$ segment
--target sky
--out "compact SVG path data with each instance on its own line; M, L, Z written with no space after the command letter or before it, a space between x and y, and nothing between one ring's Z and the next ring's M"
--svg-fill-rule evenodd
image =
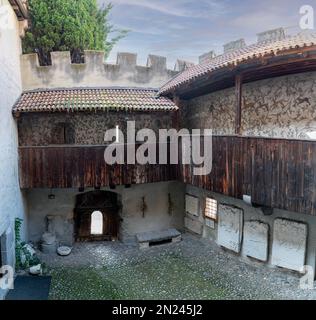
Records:
M247 44L256 43L256 34L273 28L284 27L287 33L291 34L299 32L299 22L301 17L299 10L302 5L310 5L314 7L316 14L316 1L306 0L263 0L259 1L251 0L111 0L113 7L110 16L110 21L117 29L129 29L128 35L116 45L108 58L108 62L115 62L117 52L132 52L138 54L138 64L145 66L148 54L155 54L167 57L168 67L173 68L177 58L197 63L199 55L213 50L218 54L222 53L224 44L237 39L244 38ZM109 0L98 0L99 4L108 4Z

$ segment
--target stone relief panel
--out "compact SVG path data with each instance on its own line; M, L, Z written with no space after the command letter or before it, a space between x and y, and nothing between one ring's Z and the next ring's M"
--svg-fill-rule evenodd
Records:
M192 196L188 194L186 194L185 197L185 203L186 213L188 213L194 216L199 216L199 198Z
M185 217L185 228L190 231L196 234L202 235L203 225L201 222L190 217Z
M276 219L274 223L273 237L272 258L271 263L274 265L296 271L301 271L305 263L307 240L307 225L304 223L297 222L285 219Z
M246 221L244 224L244 237L243 246L244 254L255 259L266 262L268 259L268 251L269 229L269 225L258 221Z
M219 217L218 226L218 232L217 243L221 246L233 251L239 253L241 249L242 236L243 226L243 210L239 208L232 206L223 204L219 204L218 211L218 219Z

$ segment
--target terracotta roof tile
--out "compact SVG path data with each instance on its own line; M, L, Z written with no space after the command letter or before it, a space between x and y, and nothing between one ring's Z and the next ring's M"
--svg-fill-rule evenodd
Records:
M23 93L18 101L13 108L13 113L22 112L44 112L67 111L71 112L76 111L102 111L113 110L166 111L170 111L177 110L177 106L169 99L165 97L157 97L157 90L152 89L130 88L82 88L78 89L61 89L33 91Z
M310 46L316 45L316 33L304 32L294 36L288 36L281 40L275 41L267 41L255 44L223 54L214 58L206 60L203 64L196 65L187 69L170 80L160 88L159 94L165 94L173 90L202 76L222 68L233 65L237 66L239 64L248 60L272 54L276 55L290 49L309 47Z

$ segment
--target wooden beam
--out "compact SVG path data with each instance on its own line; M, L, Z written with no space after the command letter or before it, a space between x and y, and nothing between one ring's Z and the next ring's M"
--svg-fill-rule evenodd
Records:
M236 103L236 111L235 120L235 133L236 135L240 135L241 133L241 121L242 101L242 84L243 78L242 80L242 75L238 74L240 75L236 75L235 81L235 85Z

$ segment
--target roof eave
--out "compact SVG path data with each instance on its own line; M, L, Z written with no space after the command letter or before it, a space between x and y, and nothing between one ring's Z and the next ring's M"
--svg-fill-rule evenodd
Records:
M13 9L14 10L19 21L22 21L28 19L28 12L26 4L21 0L9 0L10 3Z
M290 58L294 56L293 61L301 59L302 64L311 60L316 61L316 45L303 47L283 50L273 54L268 54L264 56L253 57L246 60L242 60L230 65L226 65L220 68L214 70L210 70L201 75L194 77L183 82L168 88L163 89L170 82L166 83L159 91L157 95L170 97L175 96L182 96L190 92L193 86L197 87L199 83L207 81L211 84L215 77L219 74L221 74L229 78L229 76L233 77L237 73L254 70L259 67L268 69L273 62L277 66L276 60L280 62L280 67L284 65L283 61L289 58L289 65L288 74L294 73L291 70L291 62ZM270 78L269 74L267 74L265 78ZM284 72L285 73L280 75L285 75L288 73ZM298 72L304 72L303 70Z

